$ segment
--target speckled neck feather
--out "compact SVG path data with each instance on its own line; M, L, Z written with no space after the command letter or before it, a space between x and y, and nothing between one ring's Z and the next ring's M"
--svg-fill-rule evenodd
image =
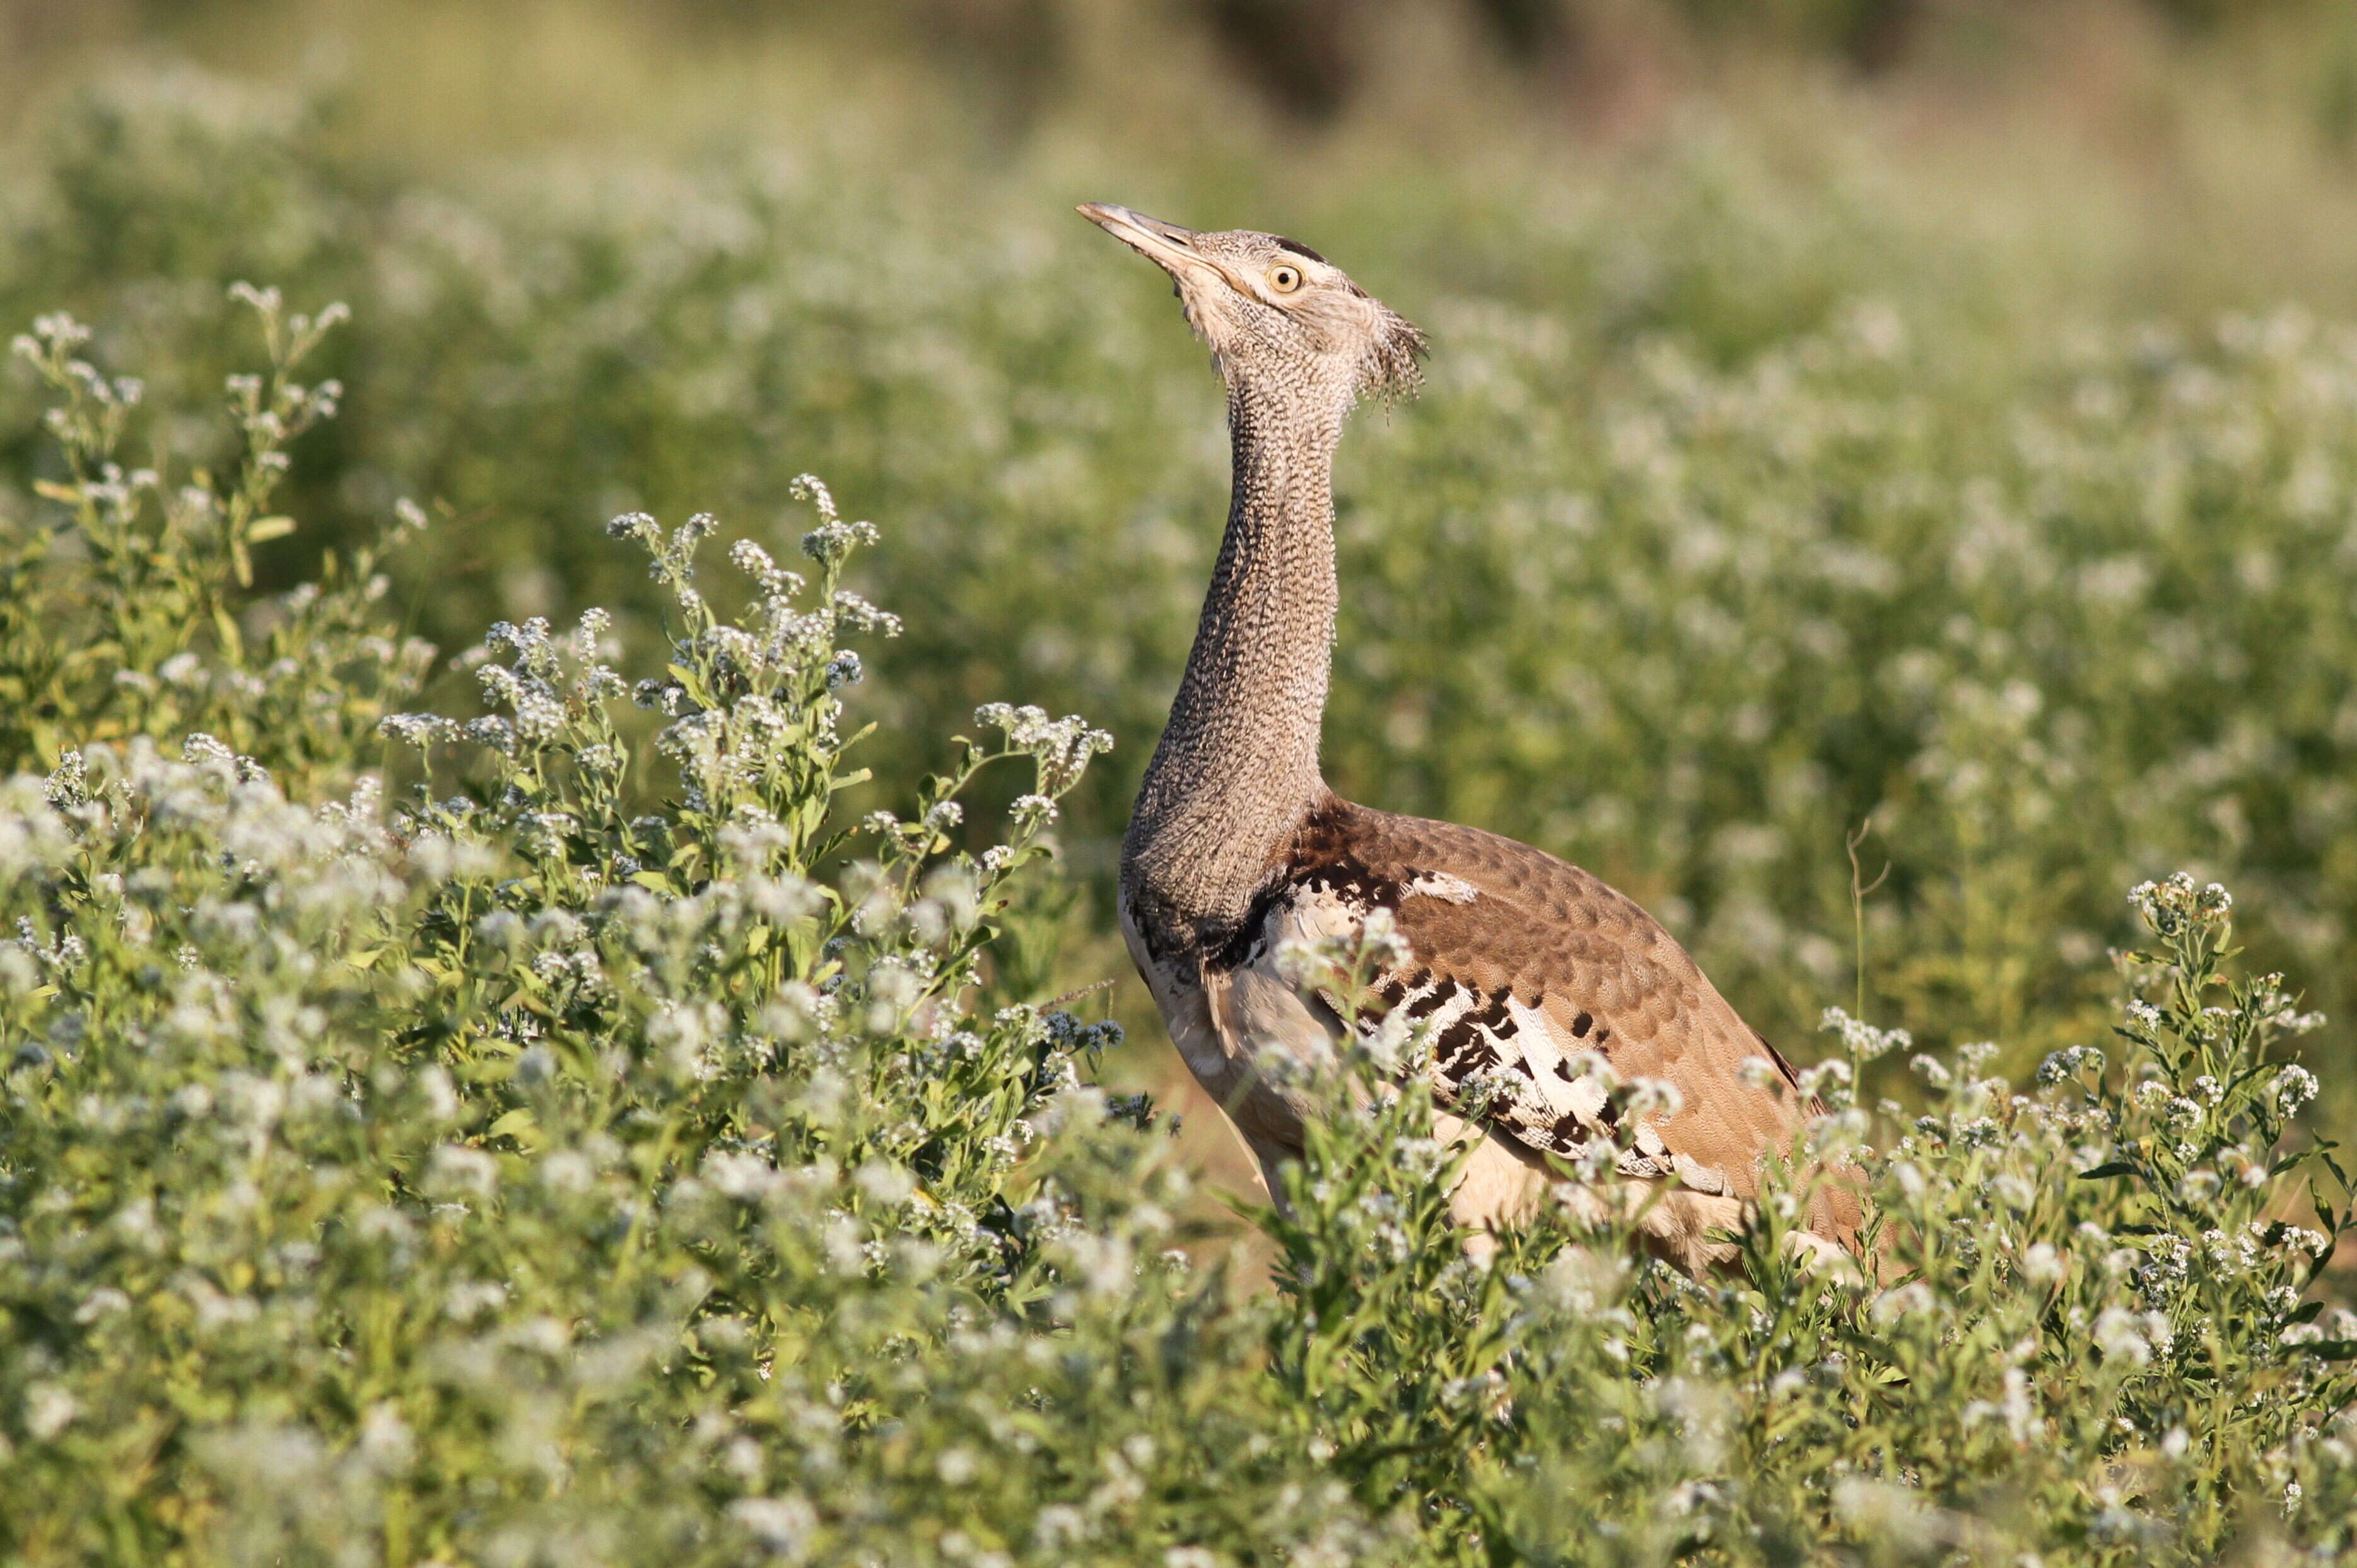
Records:
M1216 948L1243 918L1279 852L1327 790L1318 768L1319 732L1327 695L1337 607L1331 468L1351 390L1243 374L1229 365L1233 490L1225 532L1192 650L1165 731L1146 771L1124 845L1122 886L1143 932L1157 950Z

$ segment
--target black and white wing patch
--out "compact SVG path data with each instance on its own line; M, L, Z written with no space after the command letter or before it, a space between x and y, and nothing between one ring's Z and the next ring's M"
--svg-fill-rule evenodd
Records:
M1437 970L1413 953L1376 977L1355 1024L1361 1035L1428 1050L1428 1078L1442 1106L1500 1131L1534 1150L1577 1159L1620 1141L1621 1117L1610 1091L1615 1079L1609 1058L1609 1032L1585 1011L1561 1021L1538 999L1519 998L1509 985L1489 991ZM1287 945L1305 945L1360 931L1374 908L1340 891L1301 886L1271 907L1263 941L1254 945L1248 968L1276 967ZM1711 1194L1725 1188L1717 1172L1670 1150L1650 1122L1641 1122L1611 1162L1620 1175L1638 1177L1681 1176L1688 1187ZM1480 895L1460 878L1432 873L1402 887L1403 904L1426 898L1472 905ZM1338 1023L1348 1001L1319 986L1315 1000Z

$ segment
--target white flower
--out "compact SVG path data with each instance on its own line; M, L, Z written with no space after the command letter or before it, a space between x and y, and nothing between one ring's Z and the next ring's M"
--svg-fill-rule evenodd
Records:
M1878 1295L1869 1307L1870 1316L1879 1325L1887 1326L1906 1318L1930 1314L1936 1310L1938 1303L1929 1285L1921 1281L1915 1281Z
M422 1188L430 1196L447 1199L467 1198L488 1199L498 1189L498 1161L482 1150L445 1144L435 1148L428 1160Z
M32 1385L26 1391L24 1422L27 1432L36 1442L47 1443L58 1436L80 1413L80 1405L70 1391L59 1384L42 1382Z
M806 1500L795 1495L780 1498L743 1498L728 1504L728 1516L763 1548L774 1556L798 1559L804 1553L809 1535L817 1528L817 1513Z
M1953 1076L1945 1066L1931 1056L1919 1053L1910 1058L1909 1067L1934 1089L1945 1089L1953 1083Z
M1639 1121L1646 1122L1674 1121L1684 1109L1683 1093L1673 1080L1641 1077L1630 1080L1630 1090L1626 1101L1628 1112ZM1822 1065L1840 1066L1846 1077L1846 1064L1835 1062Z
M379 732L399 743L424 749L436 742L449 738L457 727L448 720L434 714L390 714L380 722Z
M855 631L881 630L888 638L899 636L903 628L899 618L877 607L856 594L845 590L836 592L833 596L832 604L840 624Z
M2107 1361L2117 1360L2136 1368L2147 1367L2157 1353L2166 1354L2174 1339L2167 1319L2156 1311L2138 1314L2111 1306L2099 1315L2093 1330L2093 1338Z
M2319 1091L2319 1083L2313 1074L2299 1064L2286 1065L2273 1080L2270 1089L2279 1112L2289 1114L2316 1098Z
M597 1168L589 1156L578 1150L562 1149L549 1154L541 1160L535 1176L544 1189L554 1194L576 1195L587 1191L595 1183Z
M2068 1264L2063 1255L2049 1243L2040 1241L2028 1249L2021 1259L2021 1271L2024 1277L2034 1283L2051 1284L2061 1281L2068 1273Z
M1560 1311L1584 1317L1616 1305L1625 1294L1631 1271L1626 1259L1577 1246L1566 1248L1548 1266L1537 1281L1541 1299Z
M2213 882L2197 889L2191 875L2180 871L2159 883L2145 882L2131 889L2128 900L2155 933L2165 938L2173 937L2189 926L2222 927L2231 913L2232 899L2224 886Z
M854 1174L856 1181L871 1202L888 1208L897 1208L907 1202L916 1190L915 1179L903 1167L882 1161L871 1161L862 1165Z
M1088 1540L1092 1532L1091 1521L1079 1509L1060 1504L1043 1506L1034 1518L1034 1538L1039 1546L1052 1561L1060 1556L1069 1558L1071 1549Z
M2035 1075L2035 1082L2040 1086L2050 1086L2102 1074L2106 1064L2104 1051L2092 1047L2077 1046L2050 1054L2043 1059Z
M460 732L466 739L505 755L511 755L515 747L515 731L506 719L495 715L486 715L468 722Z
M1820 1026L1823 1030L1838 1034L1847 1053L1861 1063L1872 1060L1894 1049L1905 1049L1912 1046L1911 1034L1904 1028L1880 1029L1851 1016L1841 1007L1826 1007L1823 1012Z
M1830 1058L1803 1070L1798 1076L1798 1086L1803 1096L1834 1098L1850 1087L1853 1078L1850 1063L1841 1058Z
M362 1421L358 1448L371 1468L382 1474L397 1474L405 1469L414 1457L414 1436L393 1405L388 1402L371 1406Z
M495 1312L506 1300L507 1292L504 1284L495 1282L461 1280L453 1283L444 1294L443 1313L453 1322L467 1324Z

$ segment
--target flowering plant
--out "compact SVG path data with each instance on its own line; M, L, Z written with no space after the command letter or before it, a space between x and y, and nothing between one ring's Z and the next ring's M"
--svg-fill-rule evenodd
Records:
M53 671L42 715L0 749L0 1550L13 1561L253 1563L1505 1563L1967 1560L2124 1564L2279 1552L2357 1555L2357 1318L2328 1301L2319 1271L2352 1221L2338 1155L2300 1124L2317 1079L2286 1053L2312 1026L2277 977L2237 974L2223 890L2173 877L2131 896L2154 945L2121 961L2132 992L2111 1042L2057 1050L2022 1088L1987 1072L1991 1047L1916 1056L1917 1104L1860 1100L1866 1069L1911 1041L1834 1010L1839 1052L1806 1075L1824 1111L1769 1172L1729 1272L1693 1281L1643 1256L1627 1208L1578 1200L1616 1171L1609 1147L1557 1171L1566 1201L1489 1239L1456 1228L1444 1196L1458 1158L1416 1069L1427 1044L1407 1022L1357 1033L1305 1073L1328 1103L1276 1206L1249 1211L1277 1288L1239 1290L1154 1105L1091 1081L1117 1029L1056 1008L1017 955L1059 803L1106 742L1084 722L995 703L899 811L851 811L855 639L898 628L844 580L873 534L812 479L802 571L740 541L743 608L724 616L697 585L713 520L619 519L671 607L641 680L607 618L499 626L468 656L488 711L466 719L404 711L426 660L387 650L351 563L257 639L235 536L103 467L127 393L70 358L80 339L50 322L30 349L62 388L66 472L33 534L0 679ZM1787 1244L1812 1181L1836 1168L1871 1197L1868 1244L1854 1260L1803 1260ZM1349 1012L1399 940L1380 923L1284 957ZM240 427L315 399L279 384L307 332L273 326L273 377L231 395ZM967 786L1002 761L1031 772L1003 833L965 820ZM76 616L155 690L52 657ZM1677 1111L1665 1090L1586 1063L1634 1123ZM215 606L168 639L145 623Z

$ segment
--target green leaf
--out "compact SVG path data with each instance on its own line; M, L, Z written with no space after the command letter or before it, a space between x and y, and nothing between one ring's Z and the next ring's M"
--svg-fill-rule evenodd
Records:
M510 1136L525 1143L535 1141L539 1131L537 1121L533 1112L529 1107L514 1107L495 1119L487 1130L487 1136Z
M297 524L294 518L281 513L258 519L249 528L246 537L249 543L260 543L289 535L296 531Z
M2125 1161L2112 1161L2079 1174L2080 1180L2091 1180L2138 1174L2140 1167L2132 1162Z

